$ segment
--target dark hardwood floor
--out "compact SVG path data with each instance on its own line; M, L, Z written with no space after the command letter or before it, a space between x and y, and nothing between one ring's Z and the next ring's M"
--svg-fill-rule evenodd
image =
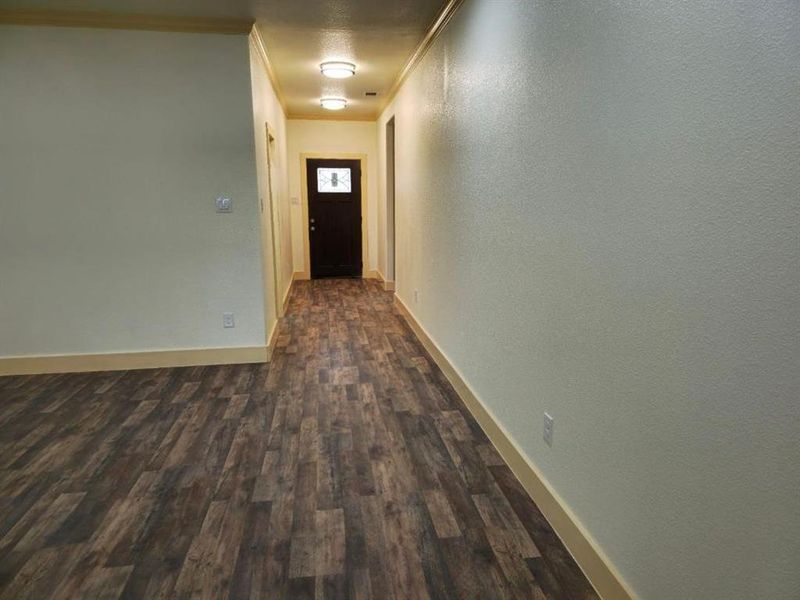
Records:
M548 598L593 599L597 596L531 500L499 456L376 282L357 280L298 282L272 364L0 378L0 598L267 598L439 599Z

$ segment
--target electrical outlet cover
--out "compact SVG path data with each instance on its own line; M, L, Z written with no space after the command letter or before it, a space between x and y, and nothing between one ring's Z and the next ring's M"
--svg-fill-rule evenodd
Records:
M220 213L227 213L232 212L232 201L230 198L220 197L215 200L216 211Z
M551 415L546 412L544 414L544 420L543 437L544 441L549 445L547 446L552 446L553 442L554 418Z

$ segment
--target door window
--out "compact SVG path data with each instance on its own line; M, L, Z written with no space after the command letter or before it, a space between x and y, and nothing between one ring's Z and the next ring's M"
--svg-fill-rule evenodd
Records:
M320 193L351 193L351 168L317 168L317 191Z

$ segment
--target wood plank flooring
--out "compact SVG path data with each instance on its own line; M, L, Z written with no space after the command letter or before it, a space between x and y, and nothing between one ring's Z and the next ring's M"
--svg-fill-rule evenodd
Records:
M544 598L595 599L596 595L554 533L392 305L390 295L368 280L322 280L297 283L272 364L224 366L0 378L0 599L150 598L342 598L383 600Z

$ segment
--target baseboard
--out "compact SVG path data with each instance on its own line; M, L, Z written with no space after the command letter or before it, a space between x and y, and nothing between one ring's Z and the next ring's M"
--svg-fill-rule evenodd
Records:
M379 271L375 270L368 270L362 272L362 278L367 279L378 279L383 281L383 277L381 276ZM293 275L293 281L310 280L311 278L309 273L304 271L295 271Z
M276 346L280 328L280 320L276 320L269 335L266 350L266 361L271 362L273 357Z
M378 270L368 270L367 271L363 271L362 276L363 279L377 279L384 282L384 279ZM310 273L303 271L295 271L293 275L293 281L310 280Z
M508 432L470 388L458 371L415 318L406 305L395 294L395 304L401 314L439 367L453 386L457 393L546 518L601 597L606 600L632 600L635 596L602 551L597 543L533 464L529 461Z
M277 342L278 337L280 330L280 319L284 317L286 313L294 286L295 283L298 279L298 272L295 272L284 295L281 308L281 313L275 322L269 335L266 350L267 362L271 361Z
M289 284L289 285L283 298L281 309L281 313L280 317L283 317L286 313L291 295L295 282L295 278L293 277Z
M213 348L140 352L124 353L89 354L32 356L14 357L0 357L0 376L52 373L124 370L228 364L262 363L267 361L267 348L260 346L246 347Z
M383 285L383 289L386 291L395 291L395 282L387 280L387 279L379 269L375 272L377 273L377 278L381 281Z

